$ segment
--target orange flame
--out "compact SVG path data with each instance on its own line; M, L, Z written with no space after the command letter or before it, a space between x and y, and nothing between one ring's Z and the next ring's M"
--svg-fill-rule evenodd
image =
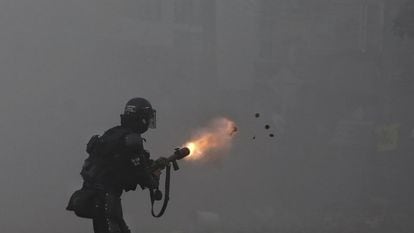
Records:
M232 121L226 118L220 118L215 120L207 127L200 130L199 131L192 140L191 140L183 145L189 148L190 154L185 158L188 160L199 160L205 158L209 155L209 152L221 150L230 148L232 139L237 130L236 124Z

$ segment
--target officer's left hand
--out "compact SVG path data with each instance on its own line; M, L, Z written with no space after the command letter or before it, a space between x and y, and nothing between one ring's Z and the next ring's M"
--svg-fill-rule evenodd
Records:
M158 169L154 171L153 170L152 174L157 177L159 178L162 173L161 169Z

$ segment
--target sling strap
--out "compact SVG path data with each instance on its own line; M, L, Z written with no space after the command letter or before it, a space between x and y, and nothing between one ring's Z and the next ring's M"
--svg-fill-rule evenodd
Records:
M166 167L166 171L165 188L165 194L163 204L161 209L159 213L157 214L155 213L154 208L155 197L154 196L154 189L150 189L151 206L151 210L152 216L157 218L161 217L164 213L167 207L169 199L170 185L170 180L171 166L169 163Z

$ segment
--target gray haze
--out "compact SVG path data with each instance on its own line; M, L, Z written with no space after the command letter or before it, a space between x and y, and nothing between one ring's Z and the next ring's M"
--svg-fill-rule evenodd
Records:
M1 0L0 5L0 125L1 129L0 196L0 223L2 233L69 233L93 232L91 222L64 210L71 193L81 185L79 171L86 156L85 145L90 136L117 124L124 104L130 98L139 96L148 98L157 110L158 128L147 133L146 147L154 157L166 156L188 139L193 131L218 116L229 117L237 123L240 129L229 155L213 164L182 164L182 170L173 174L171 201L165 217L156 220L151 217L147 191L127 192L123 199L126 219L133 232L385 232L414 232L413 169L414 112L412 106L414 94L414 42L411 38L397 35L393 32L393 23L404 1L398 0L122 0ZM256 112L261 114L260 118L253 117Z

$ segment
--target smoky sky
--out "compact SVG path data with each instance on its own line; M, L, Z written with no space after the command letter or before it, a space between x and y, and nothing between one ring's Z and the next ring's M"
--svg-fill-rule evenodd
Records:
M229 153L220 160L204 164L181 163L181 170L173 173L171 199L165 218L153 219L150 215L150 204L147 190L126 193L122 198L125 218L132 231L161 232L286 232L310 231L351 232L361 228L367 232L412 231L414 227L410 218L414 212L412 176L413 112L411 104L413 97L413 42L408 38L400 38L392 33L393 19L397 16L403 1L253 0L212 1L204 0L127 0L123 1L95 0L81 1L23 0L19 1L1 0L0 5L0 125L1 129L0 196L0 223L4 232L16 233L35 232L93 232L90 220L78 218L65 209L70 194L81 186L80 168L86 156L85 147L90 137L118 124L125 102L134 97L146 97L157 111L157 128L144 134L151 157L167 156L188 140L195 131L217 117L226 117L235 121L239 129ZM389 140L381 141L381 135Z

